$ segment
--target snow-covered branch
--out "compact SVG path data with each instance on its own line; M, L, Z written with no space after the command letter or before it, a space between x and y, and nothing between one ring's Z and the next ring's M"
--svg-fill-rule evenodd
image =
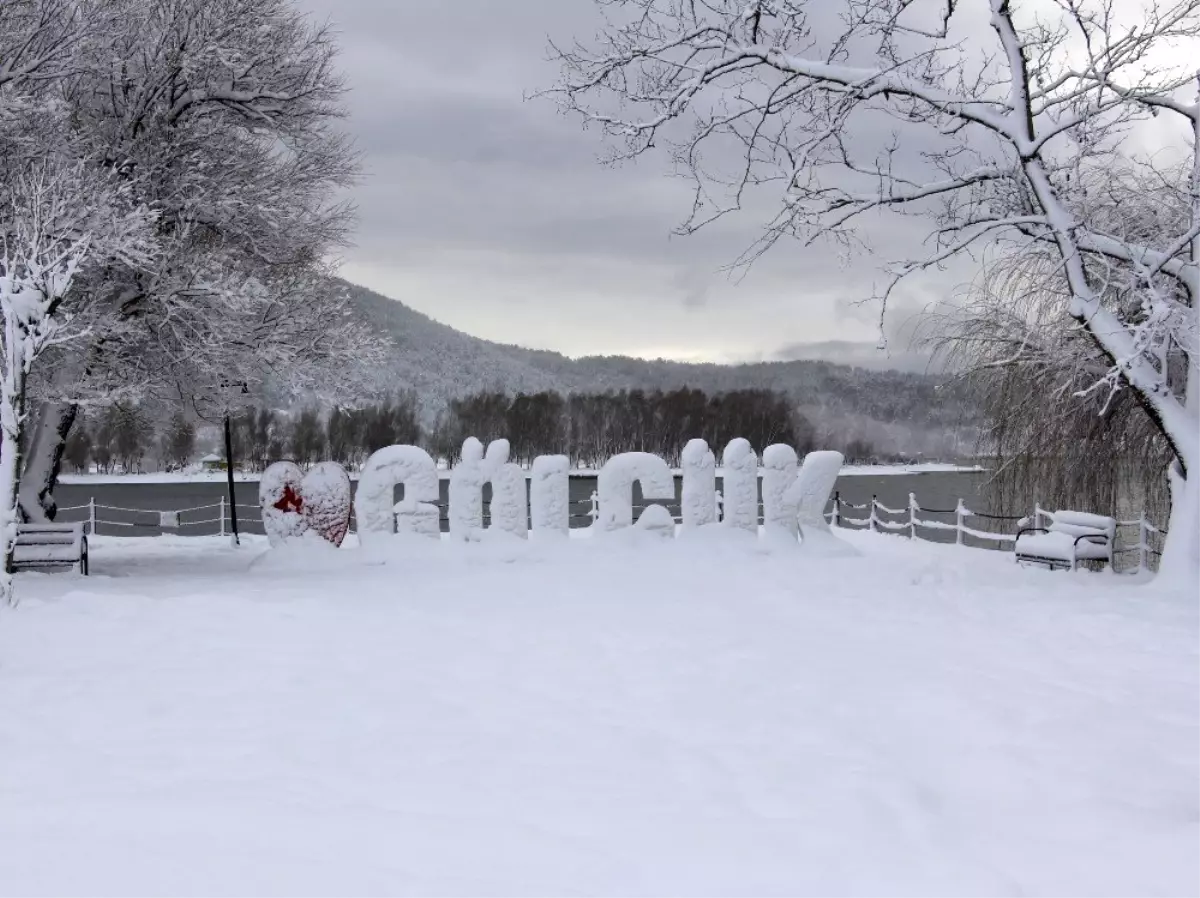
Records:
M778 214L742 260L749 263L785 237L862 245L858 224L866 211L927 217L934 248L924 257L883 261L892 278L884 299L902 277L994 241L1014 253L1052 251L1071 296L1062 309L1087 333L1108 365L1096 382L1133 390L1187 472L1200 472L1200 389L1186 386L1196 380L1196 299L1199 295L1197 191L1137 155L1131 136L1139 121L1163 109L1182 114L1190 125L1179 141L1194 140L1196 112L1178 93L1195 83L1195 71L1161 66L1162 47L1177 41L1200 39L1200 0L1149 0L1132 21L1107 0L1053 0L1037 8L1011 0L960 0L931 11L900 0L839 0L840 31L829 32L826 4L808 0L677 2L673 0L612 0L608 27L595 44L555 50L562 67L562 82L552 91L565 110L614 139L617 159L665 149L695 181L694 206L682 230L691 231L744 207L749 191L762 190L778 204ZM1128 184L1131 167L1185 200L1153 220L1127 222L1119 214L1093 216L1096 207L1115 208L1105 184ZM991 26L988 35L956 25L969 7Z

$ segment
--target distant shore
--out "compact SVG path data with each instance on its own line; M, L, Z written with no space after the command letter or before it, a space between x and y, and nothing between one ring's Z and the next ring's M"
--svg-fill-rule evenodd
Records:
M58 481L65 484L100 484L111 483L134 484L189 483L207 483L226 482L227 476L225 471L196 471L192 472L163 472L116 474L61 474ZM920 463L907 465L845 465L840 472L840 476L861 476L906 475L924 473L969 472L980 472L985 469L976 465L967 466L944 463ZM261 473L234 471L235 482L258 482ZM573 469L569 474L574 477L595 477L598 469ZM439 469L440 479L449 479L450 469ZM352 472L350 477L357 480L358 472ZM718 468L718 476L723 472Z

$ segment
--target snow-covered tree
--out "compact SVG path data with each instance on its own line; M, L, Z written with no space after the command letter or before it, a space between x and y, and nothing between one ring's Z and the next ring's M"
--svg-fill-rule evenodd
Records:
M118 264L143 265L150 259L144 235L149 218L139 209L123 209L112 201L123 199L123 192L98 180L83 166L56 167L49 162L32 165L20 176L7 180L11 203L0 211L0 309L4 328L0 350L3 365L0 389L0 533L5 561L0 577L0 603L14 601L11 561L19 517L17 491L21 461L21 437L26 415L29 376L36 360L48 347L85 336L62 306L81 265L91 254Z
M56 99L66 111L72 143L155 213L156 264L147 269L90 266L79 272L64 303L91 330L91 340L57 351L36 385L40 406L21 485L22 509L34 517L53 510L52 490L66 437L78 405L150 399L188 406L203 418L216 419L245 400L247 392L333 392L378 353L380 342L350 316L346 298L329 281L331 255L346 242L353 215L337 194L357 176L357 155L339 129L344 89L334 65L337 49L329 28L314 24L289 0L105 0L106 26L76 48L70 71L56 82Z
M565 74L557 92L566 109L618 140L618 157L669 147L677 164L695 179L695 202L683 230L694 230L749 203L761 188L774 193L777 211L745 258L750 261L785 237L832 239L851 251L865 246L863 223L882 212L920 216L930 223L927 251L892 263L879 297L884 303L903 279L1001 239L1014 249L1034 243L1051 247L1070 294L1063 313L1081 325L1106 363L1095 383L1135 393L1174 453L1172 516L1163 569L1200 577L1200 382L1197 375L1197 298L1200 294L1200 165L1194 167L1188 216L1146 237L1120 227L1120 220L1090 217L1087 190L1111 168L1137 158L1141 123L1160 113L1180 120L1179 143L1195 158L1200 117L1197 111L1194 55L1175 68L1165 58L1175 46L1193 46L1200 35L1200 0L1151 0L1126 10L1109 0L852 0L709 0L612 0L599 44L557 50ZM1088 259L1112 260L1128 276L1129 301L1110 305Z
M160 438L160 454L166 464L181 468L187 465L194 454L196 441L196 427L182 412L176 412L166 426Z

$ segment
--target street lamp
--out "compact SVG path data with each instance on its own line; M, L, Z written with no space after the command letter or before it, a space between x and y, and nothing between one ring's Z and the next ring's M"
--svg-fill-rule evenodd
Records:
M228 402L226 403L224 418L224 435L231 530L233 545L240 546L234 484L234 464L232 456L232 448L231 425ZM222 382L221 387L225 389L240 388L240 394L249 395L248 383L242 381L237 382Z

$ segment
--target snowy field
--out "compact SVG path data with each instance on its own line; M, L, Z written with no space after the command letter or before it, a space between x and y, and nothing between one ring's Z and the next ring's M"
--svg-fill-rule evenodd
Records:
M1197 893L1200 858L1197 611L1194 595L1174 595L1115 576L1018 569L1006 555L848 532L861 557L825 558L744 542L573 540L551 544L398 542L389 552L267 550L261 541L234 551L218 538L95 539L92 576L22 574L20 608L0 616L0 890L7 894L656 894L1157 895Z

